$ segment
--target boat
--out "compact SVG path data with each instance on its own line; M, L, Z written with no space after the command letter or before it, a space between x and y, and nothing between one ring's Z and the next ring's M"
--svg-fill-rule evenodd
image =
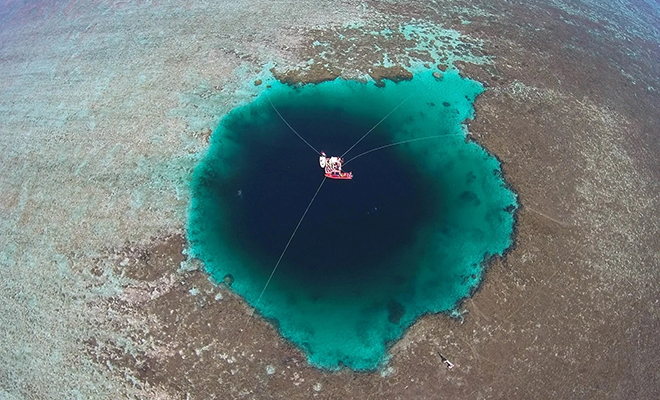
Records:
M326 178L340 180L352 180L353 176L352 172L346 172L342 171L342 165L344 161L342 157L327 157L325 153L321 151L320 155L319 160L320 167L324 169L325 175Z

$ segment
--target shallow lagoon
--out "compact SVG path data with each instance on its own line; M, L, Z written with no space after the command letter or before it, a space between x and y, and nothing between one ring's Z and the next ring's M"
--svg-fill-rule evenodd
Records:
M436 79L429 70L397 84L388 82L383 89L372 84L341 80L293 88L276 82L251 103L229 113L213 133L208 153L194 172L189 224L190 252L204 261L208 273L217 281L230 280L234 290L277 326L282 335L304 350L311 364L330 369L346 366L356 370L371 370L383 362L388 345L400 338L404 331L422 314L451 311L476 289L483 276L485 262L494 255L501 255L512 243L516 197L503 180L498 160L467 139L463 122L473 116L473 101L483 90L482 86L451 71ZM324 180L315 149L331 155L341 155L381 120L380 124L345 157L345 169L354 173L353 181ZM307 213L262 298L258 301L262 289L309 202L323 181L323 185ZM309 147L280 119L271 102L289 124L309 142ZM413 141L358 156L374 148L408 140Z

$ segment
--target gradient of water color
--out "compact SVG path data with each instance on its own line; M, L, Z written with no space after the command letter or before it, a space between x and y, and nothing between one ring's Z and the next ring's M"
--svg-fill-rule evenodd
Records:
M233 289L257 309L260 314L275 324L282 335L304 351L311 364L331 370L345 366L355 370L372 370L384 362L388 346L395 342L413 322L426 313L451 312L477 288L484 272L484 264L492 255L502 255L512 243L517 196L504 183L499 162L476 143L466 140L463 122L473 116L473 101L484 89L478 82L463 78L452 70L436 80L429 71L416 74L413 80L378 88L374 84L340 80L294 88L276 82L251 103L229 113L213 133L208 153L194 172L188 234L192 253L203 261L209 274L219 282L231 275ZM354 173L354 181L325 181L262 298L256 302L287 241L323 178L314 149L339 156L391 111L395 110L346 156L346 160L376 147L412 139L441 136L389 147L356 158L344 168ZM290 125L312 145L301 142L270 105L271 101Z

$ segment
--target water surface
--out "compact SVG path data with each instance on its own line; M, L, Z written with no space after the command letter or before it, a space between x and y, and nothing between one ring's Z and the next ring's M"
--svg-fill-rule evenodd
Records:
M412 81L387 84L383 89L367 83L340 80L295 88L276 83L249 104L231 111L213 133L208 154L195 170L188 232L192 253L204 261L207 271L218 281L231 277L232 288L256 308L260 314L275 323L281 334L303 350L312 364L332 370L343 365L356 370L372 369L382 363L387 349L421 314L451 311L475 290L483 276L485 260L502 253L511 245L516 197L503 180L498 160L475 143L466 140L463 122L473 116L473 100L484 90L480 84L449 71L439 81L428 72L415 75ZM354 172L353 181L324 181L261 300L256 301L305 210L324 178L314 149L340 156L391 111L390 115L346 156L346 170ZM271 101L290 125L310 143L311 147L297 137L272 108ZM365 151L389 144L434 136L361 155Z

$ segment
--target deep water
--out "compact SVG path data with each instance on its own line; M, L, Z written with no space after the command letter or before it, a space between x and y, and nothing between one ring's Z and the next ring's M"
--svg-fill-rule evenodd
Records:
M467 140L462 122L473 115L473 100L484 90L480 84L449 71L439 81L428 72L415 75L413 80L379 87L366 83L339 80L294 88L276 82L251 103L230 112L213 133L208 153L194 172L188 234L192 253L204 261L209 274L220 283L228 276L232 288L278 326L281 334L303 349L312 364L332 370L343 365L356 370L374 369L384 360L387 346L398 338L422 314L451 311L479 285L487 259L501 254L511 245L517 197L504 183L498 161L475 143ZM315 149L339 156L390 112L395 110L346 156L345 160L377 147L405 140L443 135L377 150L348 162L344 169L354 173L353 181L325 180L260 302L256 302L276 262L323 178L317 154L293 133L275 112L270 102Z

